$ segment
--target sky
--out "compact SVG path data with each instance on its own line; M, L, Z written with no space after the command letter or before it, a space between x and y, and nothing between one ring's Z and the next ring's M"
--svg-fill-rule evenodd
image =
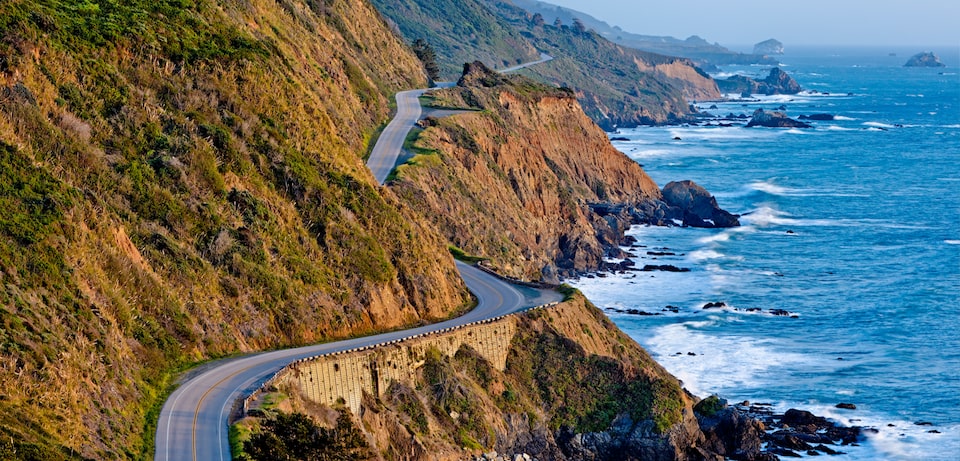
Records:
M790 1L762 0L634 0L542 0L547 2L584 12L626 31L646 35L665 35L683 39L695 35L728 47L747 46L773 37L788 46L817 45L859 46L864 45L893 46L960 46L960 1L954 0L812 0Z

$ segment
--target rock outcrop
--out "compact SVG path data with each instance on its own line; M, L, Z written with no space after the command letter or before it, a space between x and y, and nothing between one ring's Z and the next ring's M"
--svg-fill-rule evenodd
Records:
M760 55L782 55L784 52L784 47L782 42L772 38L755 44L753 50L753 54Z
M730 213L720 208L715 198L702 187L691 181L686 180L667 183L662 190L663 201L670 206L680 209L682 213L682 221L684 226L711 228L721 227L722 228L739 226L738 216Z
M757 109L753 114L751 119L745 127L753 127L757 126L779 128L811 128L812 126L804 122L792 119L783 112L777 111L766 111L763 109Z
M911 57L904 65L906 67L945 67L938 56L932 52L921 52Z
M730 77L726 79L716 81L722 93L752 94L772 95L775 94L796 94L803 90L798 82L778 67L771 69L769 74L763 80L757 80L746 76L738 75Z

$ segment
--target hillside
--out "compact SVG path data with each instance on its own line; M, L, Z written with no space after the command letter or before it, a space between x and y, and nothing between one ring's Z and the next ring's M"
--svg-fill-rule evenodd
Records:
M492 67L502 67L519 59L518 53L526 55L525 60L535 60L539 50L554 57L553 61L525 69L524 73L542 82L574 89L581 104L592 119L606 129L622 126L671 123L685 119L690 113L687 99L707 100L721 97L714 82L688 60L657 55L619 46L592 32L535 21L532 15L508 2L496 0L431 1L423 0L374 0L381 12L396 23L408 42L427 35L447 76L455 79L464 63L479 60ZM446 25L438 29L432 27L433 22ZM503 43L515 49L503 51Z
M605 133L585 115L571 92L534 82L521 76L504 76L490 73L479 63L472 65L458 87L433 91L434 103L447 107L473 107L476 111L438 119L429 119L415 146L420 154L398 168L395 179L388 184L402 199L434 221L451 242L467 252L490 259L493 264L509 275L536 280L598 268L607 250L618 245L624 222L603 220L589 209L589 203L608 202L636 205L660 199L660 190L638 165L611 146Z
M593 31L568 25L544 22L507 2L499 0L488 0L494 9L516 27L522 30L535 46L556 58L548 63L525 69L521 73L545 82L574 89L585 112L603 129L612 130L616 127L677 123L688 118L691 113L687 100L704 100L717 99L721 96L714 80L687 59L660 55L624 47L611 42Z
M463 63L480 60L495 68L503 68L539 59L539 53L519 32L477 1L433 0L371 0L372 4L411 42L422 38L433 47L438 56L441 80L455 80L461 73Z
M667 36L653 36L633 33L624 30L618 26L611 26L607 23L585 13L538 0L510 0L513 4L533 14L540 14L548 24L558 19L564 24L572 25L575 20L581 21L584 25L610 41L627 47L664 55L689 58L700 66L707 67L735 64L742 65L758 64L777 65L776 59L760 54L748 54L732 51L716 43L710 43L699 36L692 36L682 40Z
M153 436L152 421L176 370L211 358L381 330L449 316L469 302L441 235L392 194L376 185L361 159L377 127L389 118L391 93L427 83L421 64L366 1L247 0L243 2L10 0L0 3L0 177L0 433L0 459L113 459L149 457Z

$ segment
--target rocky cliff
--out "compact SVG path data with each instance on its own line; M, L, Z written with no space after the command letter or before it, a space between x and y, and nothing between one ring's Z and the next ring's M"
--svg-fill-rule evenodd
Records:
M478 64L461 80L461 87L436 91L434 97L445 106L472 106L483 110L430 121L416 144L423 152L406 165L400 166L390 187L409 204L433 219L453 244L472 254L488 258L508 274L535 280L557 269L584 270L597 267L605 254L600 235L610 235L609 226L589 211L588 203L608 200L634 204L661 197L659 189L637 164L614 149L603 132L581 110L572 92L548 87L520 77L505 77L487 72ZM607 227L607 232L598 234L593 226Z
M523 278L555 280L558 275L570 275L602 267L604 256L623 257L618 247L629 224L641 222L669 224L683 220L684 212L663 202L661 191L638 164L614 148L603 131L584 114L571 91L547 86L519 76L504 76L491 72L479 63L469 64L457 87L433 92L434 103L447 107L472 107L474 111L440 119L428 119L416 145L420 154L397 169L396 179L389 185L402 199L431 218L451 242L471 254L486 258L507 274Z
M152 421L176 370L213 357L359 334L449 316L469 301L443 240L428 222L375 183L361 160L371 135L389 116L389 96L399 89L426 85L421 65L369 4L360 0L317 2L254 0L238 2L10 0L0 5L0 220L0 459L107 459L151 457Z

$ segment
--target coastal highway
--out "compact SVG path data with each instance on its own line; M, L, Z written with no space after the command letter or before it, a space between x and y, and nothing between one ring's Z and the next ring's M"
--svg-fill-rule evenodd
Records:
M419 119L422 111L418 98L429 89L416 89L396 93L397 113L380 135L367 161L367 165L378 182L382 185L394 167L397 159L402 149L405 138L410 130Z
M231 457L228 441L228 418L236 401L249 394L286 365L296 360L317 355L373 345L406 337L435 331L516 312L526 308L561 300L562 296L555 291L521 290L471 266L457 261L457 267L467 286L478 299L478 305L472 310L460 317L438 323L405 330L323 344L257 354L215 362L202 367L177 388L169 397L161 411L157 428L155 461L211 460L229 461Z
M160 412L155 439L156 450L154 460L161 461L229 461L231 457L228 439L228 419L238 399L250 394L264 382L288 364L302 358L377 344L496 317L539 305L561 300L562 296L556 292L517 288L471 266L458 262L457 267L466 285L478 300L478 306L461 317L430 325L372 336L297 348L256 354L213 362L191 372L168 398ZM428 90L420 89L397 93L397 114L381 134L367 164L381 185L394 166L402 148L406 135L420 117L421 109L418 97Z
M415 89L396 93L397 113L381 133L367 161L367 165L378 182L382 185L395 165L398 157L402 150L406 136L420 118L422 111L418 98L430 89ZM553 57L545 53L540 53L540 59L499 70L502 73L507 73L552 60ZM437 87L448 87L453 86L454 82L437 82Z

